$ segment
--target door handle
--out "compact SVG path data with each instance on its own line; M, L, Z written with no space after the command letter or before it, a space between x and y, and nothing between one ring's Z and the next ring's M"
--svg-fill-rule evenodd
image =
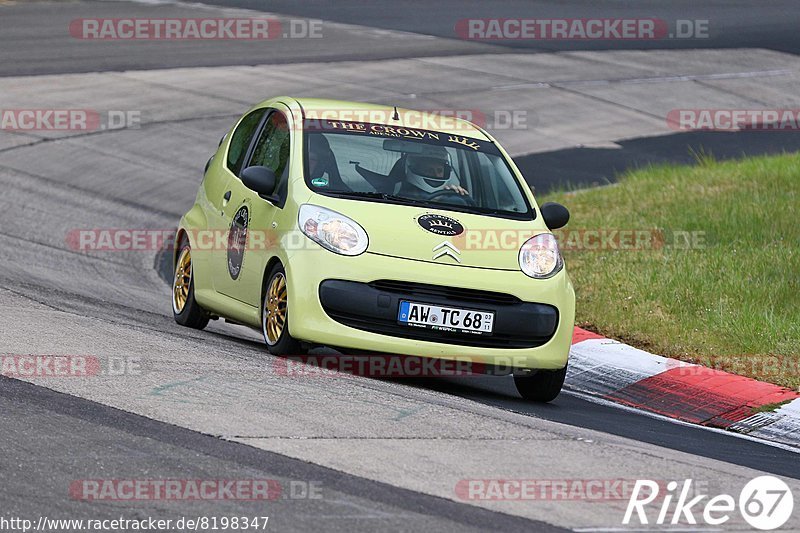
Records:
M223 196L223 198L226 202L230 200L231 196L231 191L227 191Z

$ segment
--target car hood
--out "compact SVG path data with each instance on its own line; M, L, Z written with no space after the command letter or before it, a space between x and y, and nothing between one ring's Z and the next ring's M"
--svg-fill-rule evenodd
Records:
M369 237L368 253L458 267L482 268L519 271L518 253L522 244L532 236L549 231L539 216L535 220L524 221L438 209L314 195L309 202L340 212L358 222L366 231Z

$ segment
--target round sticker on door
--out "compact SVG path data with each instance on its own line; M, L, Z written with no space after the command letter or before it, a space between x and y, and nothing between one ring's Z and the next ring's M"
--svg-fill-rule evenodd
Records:
M249 219L249 211L247 205L242 205L233 217L228 239L227 261L229 273L232 279L235 280L239 277L243 263L243 258L247 240L247 235Z

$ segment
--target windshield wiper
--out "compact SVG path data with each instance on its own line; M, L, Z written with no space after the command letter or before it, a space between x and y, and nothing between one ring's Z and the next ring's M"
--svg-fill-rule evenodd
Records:
M375 191L330 191L330 193L339 196L358 198L368 198L382 200L397 203L416 205L432 208L445 209L453 209L465 212L483 215L490 215L511 216L515 217L524 216L525 213L512 211L475 206L463 205L412 198L386 193Z
M392 194L375 191L330 191L335 194L343 196L361 198L369 198L380 199L388 201L407 203L418 205L428 205L427 201L405 197Z
M433 201L434 202L427 202L427 205L444 209L453 209L465 212L483 215L498 215L506 217L510 216L514 217L519 216L524 216L525 212L514 211L510 211L502 209L490 208L479 206L474 206L466 204L457 204Z

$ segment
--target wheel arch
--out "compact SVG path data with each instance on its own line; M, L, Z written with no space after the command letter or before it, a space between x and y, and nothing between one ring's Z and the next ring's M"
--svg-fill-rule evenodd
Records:
M188 232L182 227L177 230L174 242L173 250L172 255L172 265L174 269L175 267L180 249L180 246L183 241L184 237L189 241ZM192 244L190 240L190 247Z
M261 306L263 306L263 296L267 288L268 278L269 274L276 264L279 264L285 268L280 258L276 255L270 258L266 264L264 270L262 277L261 290Z

